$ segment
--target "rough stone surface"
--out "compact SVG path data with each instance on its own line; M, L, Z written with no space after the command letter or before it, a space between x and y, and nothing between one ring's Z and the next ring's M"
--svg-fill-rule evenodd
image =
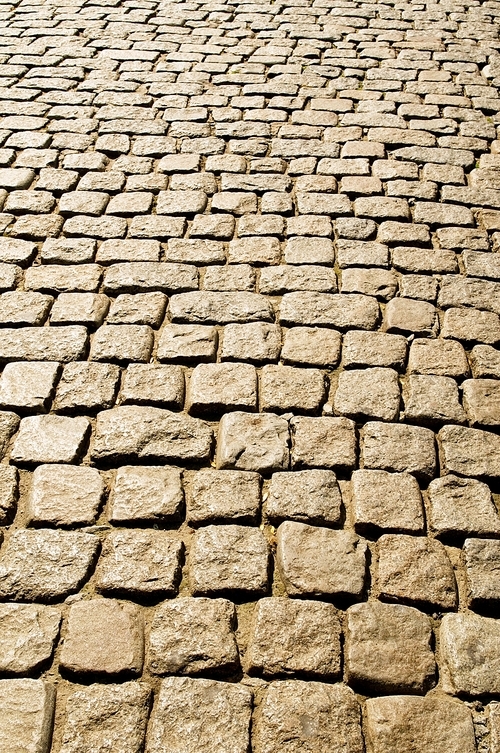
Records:
M440 647L441 669L443 676L443 686L446 691L455 694L472 697L488 695L498 695L500 691L498 668L499 661L498 652L498 644L500 629L498 621L470 613L464 614L448 614L443 617L440 629Z
M180 511L183 501L183 492L181 484L180 471L175 468L152 466L142 467L124 466L118 469L109 503L109 516L110 522L119 525L126 523L146 521L160 521L177 520L180 516Z
M483 536L500 533L500 518L492 499L490 490L485 483L473 479L463 478L451 474L442 478L433 480L428 488L429 508L428 514L430 530L443 537L478 534Z
M299 471L292 473L277 473L273 474L270 485L265 514L267 519L276 523L287 519L320 525L335 525L340 523L342 512L342 499L336 476L332 470L311 470Z
M225 414L220 422L217 444L216 466L220 469L232 469L267 472L277 470L284 470L288 468L289 458L288 439L288 425L286 420L273 414L262 414L252 415L239 411Z
M254 745L255 753L277 753L282 750L287 753L312 752L319 750L337 749L357 753L363 753L363 743L360 724L360 708L355 695L349 688L339 684L332 685L316 682L306 682L298 680L285 680L271 683L266 693L256 718Z
M38 679L1 679L0 684L0 744L3 750L13 753L48 753L50 744L55 701L55 686Z
M261 479L258 473L247 471L215 471L201 470L195 476L187 502L187 520L192 526L210 522L227 522L254 523L257 519L260 510L261 500Z
M418 483L412 475L406 472L398 473L376 470L358 470L353 472L351 479L351 500L355 530L361 533L377 533L383 531L391 531L403 533L418 533L422 531L424 526L424 514L421 494Z
M37 466L33 474L33 483L28 502L28 519L31 524L39 526L44 525L68 526L77 525L89 525L93 523L97 516L104 490L103 482L97 470L85 467L73 467L64 465L54 464Z
M61 619L60 610L54 607L11 603L0 605L0 670L3 674L16 675L24 675L40 668L50 660L58 637Z
M431 646L432 629L430 619L412 607L373 602L353 605L347 611L346 650L346 668L348 681L355 686L369 692L391 693L400 692L424 693L434 680L435 668L434 656Z

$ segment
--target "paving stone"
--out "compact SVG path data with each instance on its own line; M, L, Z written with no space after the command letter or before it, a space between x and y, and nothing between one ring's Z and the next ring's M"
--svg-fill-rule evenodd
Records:
M405 419L412 422L423 424L432 424L445 422L452 423L466 423L466 415L460 403L458 388L455 380L450 377L429 375L411 375L408 380L405 397Z
M19 604L11 604L0 605L0 626L1 630L0 647L0 670L3 674L14 675L24 675L42 667L50 661L59 633L61 614L57 608L37 605Z
M429 502L429 508L428 512L430 529L441 537L454 537L468 535L497 535L500 531L500 518L492 499L490 490L487 484L474 479L464 478L450 474L439 479L432 481L428 488Z
M444 747L452 753L474 753L476 746L471 711L464 703L440 693L433 693L423 698L412 696L392 696L367 699L365 707L367 737L370 753L440 753Z
M216 465L217 469L230 469L265 472L288 469L289 460L289 449L288 424L286 420L273 414L259 414L253 415L239 411L224 414L220 422L217 443Z
M212 429L201 420L154 407L144 406L122 406L98 413L92 455L94 461L110 461L120 459L156 459L201 462L209 457L212 439Z
M457 590L453 568L444 546L436 539L404 535L385 534L378 540L377 593L385 601L414 605L422 609L450 610L456 608L458 599Z
M0 382L0 407L11 409L19 413L47 413L55 390L56 384L61 368L58 363L43 362L37 363L8 363L4 368Z
M434 434L427 428L385 423L372 421L365 424L363 440L362 455L364 467L397 472L408 472L423 480L430 479L435 475L436 465L436 458Z
M108 514L110 522L118 525L135 522L148 521L153 522L174 521L179 519L184 497L181 482L181 471L176 468L161 466L122 466L117 472L114 485L109 498L109 510Z
M355 420L362 420L368 418L374 418L392 422L398 418L400 402L400 391L397 372L391 369L377 368L370 368L361 370L348 370L340 374L337 388L334 399L334 410L339 415L343 415Z
M109 300L107 296L101 294L87 293L61 293L58 297L53 306L51 312L50 320L52 324L81 324L93 328L99 327L102 323L108 311L109 305Z
M331 326L342 330L350 328L373 330L378 322L379 312L379 306L375 299L369 296L354 294L331 294L311 292L293 292L283 295L280 313L280 323L287 326L300 325L308 325Z
M464 406L468 415L471 426L498 426L500 422L500 382L494 379L472 379L464 381L462 385Z
M493 345L500 343L500 317L495 313L473 309L449 308L445 311L443 322L442 333L443 338L452 338L473 344L477 342Z
M163 329L159 339L157 355L159 361L166 362L196 362L215 361L218 341L218 333L214 327L199 325L180 325L174 324L167 326Z
M371 692L385 693L410 692L422 694L432 686L436 669L433 652L431 647L432 631L430 619L413 607L385 604L378 602L351 605L347 611L346 648L346 667L347 681L355 687Z
M232 410L244 410L255 411L257 407L257 376L255 367L249 364L243 364L222 363L220 364L201 364L195 367L190 378L186 406L189 413L196 416L217 416Z
M280 677L301 676L313 678L338 678L341 669L340 650L341 625L335 609L331 604L309 601L296 601L284 598L264 598L257 603L252 624L250 641L245 657L245 668L249 674L267 677Z
M407 350L406 338L400 335L392 335L381 332L367 332L352 330L345 333L343 340L343 364L346 369L365 367L387 367L399 370L403 370L406 358Z
M94 684L88 687L78 689L70 695L66 703L61 753L91 753L91 751L104 751L109 744L116 753L140 753L143 747L150 705L151 691L145 683L128 682L120 685L102 685Z
M227 324L224 329L221 356L222 360L228 360L249 361L257 364L267 361L277 361L281 350L281 335L280 328L275 325L261 322L256 322L245 324Z
M259 514L261 502L261 479L258 473L247 471L225 471L200 470L194 477L187 499L186 520L192 525L196 525L213 522L226 523L234 522L243 523L255 523Z
M60 657L61 668L77 676L99 675L108 678L124 675L139 674L142 668L144 648L143 641L143 629L140 609L134 605L113 600L96 598L71 604L67 621L67 630Z
M74 467L57 464L37 466L32 477L32 485L27 504L27 515L28 523L36 526L47 525L61 526L90 525L94 523L97 517L104 491L104 484L97 470L86 467Z
M443 689L456 695L472 697L496 694L500 693L498 675L498 643L500 628L498 621L470 613L448 614L443 617L440 629L440 664L443 681Z
M445 426L439 431L438 438L440 450L440 460L443 473L456 473L460 475L469 476L489 477L496 478L500 476L500 438L490 432L465 427L453 426Z
M360 720L360 708L355 695L349 688L341 684L330 684L297 680L274 681L269 685L257 715L253 735L253 742L255 753L276 753L281 750L290 753L312 753L317 750L343 749L352 753L362 753L363 747Z
M107 325L99 328L93 338L90 353L90 359L97 361L109 361L121 363L129 361L148 362L152 351L154 340L153 332L150 327L143 325Z
M493 539L483 539L469 538L465 540L463 549L465 561L467 584L467 600L470 608L479 611L497 608L500 600L500 592L498 586L497 570L500 557L500 541Z
M292 467L295 469L321 467L319 468L351 469L356 465L357 455L357 441L354 421L343 417L338 418L328 417L313 418L303 417L295 417L290 422L293 442L292 449Z
M477 345L472 348L470 356L472 374L476 378L500 378L500 354L498 350L487 345Z
M6 465L0 465L0 521L2 526L11 522L15 512L18 495L18 472L16 468Z
M436 308L431 304L423 301L419 301L412 299L394 298L387 303L385 314L385 325L388 332L419 335L431 336L435 334L438 326Z
M325 380L323 374L317 369L301 369L285 366L265 365L261 371L260 394L261 406L263 411L291 411L303 413L318 413L325 398Z
M171 365L145 364L130 364L125 371L120 399L121 404L156 405L172 409L182 409L184 402L185 382L182 367Z
M89 571L96 559L99 543L96 537L91 534L50 530L41 530L35 531L22 529L12 532L8 542L3 548L0 563L0 593L2 598L17 601L31 601L54 602L78 591L89 575Z
M260 530L237 525L214 526L210 525L197 531L194 536L189 557L189 570L192 595L210 595L234 593L242 595L246 594L263 595L268 591L268 575L269 555L268 545Z
M335 330L325 328L303 327L294 327L286 331L281 355L284 362L299 366L336 366L340 358L341 342L341 334Z
M204 679L170 677L162 681L156 706L150 724L146 753L174 753L178 739L187 740L189 753L205 753L212 751L222 753L246 753L249 746L249 732L252 707L252 695L249 689L239 685Z
M279 523L287 519L318 525L337 525L341 522L342 502L340 491L335 473L327 470L308 470L291 473L274 473L269 487L267 504L265 512L266 518L274 523Z
M190 323L221 324L256 321L273 321L273 315L272 305L264 296L254 293L239 292L237 293L204 291L174 295L170 298L170 312L173 323Z
M15 463L24 464L53 463L76 463L84 451L90 430L90 422L84 417L73 418L51 415L45 416L31 416L21 420L19 433L16 438L12 449L11 458Z
M200 597L196 598L184 597L163 604L156 609L151 626L148 649L148 666L155 675L178 674L197 675L206 673L229 674L239 668L239 655L234 633L236 614L234 605L225 599Z
M158 328L162 323L165 313L167 302L167 297L164 293L158 292L151 292L149 293L127 294L126 293L119 295L111 304L107 319L108 324L123 324L148 325L154 328Z
M277 553L277 564L287 592L290 596L306 597L311 596L360 599L365 586L365 576L367 545L365 541L354 534L346 531L338 531L306 525L302 523L286 521L279 527L277 535L278 546Z
M459 379L469 374L469 367L465 350L461 344L453 340L431 339L417 338L411 343L408 364L408 369L410 373L453 377Z
M55 701L55 690L53 685L44 681L35 679L2 679L0 683L0 744L4 750L14 753L48 753L51 740Z
M176 539L168 531L142 531L122 530L111 532L104 542L96 573L96 588L100 593L121 595L130 598L153 595L174 596L177 592L181 571L182 542Z
M412 474L406 472L390 473L384 470L364 470L356 470L352 473L351 488L352 511L354 519L354 525L357 532L376 534L385 531L391 531L405 533L418 533L423 531L424 523L424 516L422 498L418 483Z
M58 385L53 405L54 410L60 413L66 413L71 414L82 410L86 414L113 407L118 389L120 377L120 370L118 366L105 363L77 361L65 365L61 378Z
M52 297L41 293L33 292L10 291L0 295L0 324L5 325L27 325L38 326L43 324L46 320L53 301Z

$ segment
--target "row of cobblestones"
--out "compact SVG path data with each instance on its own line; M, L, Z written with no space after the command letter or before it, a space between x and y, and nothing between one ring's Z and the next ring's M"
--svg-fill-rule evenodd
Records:
M0 0L0 750L4 753L456 753L500 753L500 3L496 0L185 0Z

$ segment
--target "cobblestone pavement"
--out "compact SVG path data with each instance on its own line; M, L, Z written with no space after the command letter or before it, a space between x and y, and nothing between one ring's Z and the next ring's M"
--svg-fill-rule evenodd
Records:
M0 753L419 753L500 753L500 97L500 1L223 0L99 0L2 0L0 45L0 450Z

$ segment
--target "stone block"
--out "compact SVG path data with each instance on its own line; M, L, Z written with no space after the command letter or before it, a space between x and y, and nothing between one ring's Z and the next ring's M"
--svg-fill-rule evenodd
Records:
M386 471L361 469L353 471L351 479L351 504L356 532L376 535L384 531L388 531L404 533L419 533L423 531L424 525L424 514L422 498L418 483L414 476L406 472L396 473L390 473Z
M45 416L31 416L22 419L19 433L15 440L11 455L12 461L19 464L60 463L74 463L78 461L84 452L90 430L90 422L84 417L73 418L53 415Z
M404 370L408 345L406 339L401 335L394 335L382 332L366 332L353 330L348 332L344 335L342 358L343 364L346 369L356 369L368 367L385 367L400 371Z
M87 687L81 687L70 695L66 703L64 723L60 753L94 753L104 751L106 746L115 753L142 753L151 702L151 692L146 684L135 682L127 682L120 685L104 685L94 684Z
M357 440L354 421L347 418L321 417L316 418L302 417L294 417L290 422L292 433L292 467L296 469L317 467L330 469L347 470L355 467L357 460Z
M465 423L467 417L460 403L457 383L453 378L444 376L426 375L410 375L404 392L405 402L405 420L419 424L427 424L432 425L442 423Z
M77 602L70 607L66 634L60 657L60 664L63 669L77 676L100 676L108 678L124 675L138 675L142 669L144 649L143 638L143 625L140 609L134 605L113 600L96 598Z
M409 372L413 374L422 374L453 377L459 379L469 375L469 367L465 351L462 344L454 340L416 338L411 344L408 365Z
M165 466L123 466L117 470L114 486L110 495L108 516L111 523L118 525L127 523L179 521L184 500L184 496L181 482L181 473L179 469Z
M443 749L451 753L475 753L476 747L471 711L464 703L440 693L433 693L423 698L412 696L392 696L368 699L365 708L367 739L367 748L370 753L442 753Z
M346 370L340 374L337 388L334 399L334 409L337 414L346 416L354 420L377 419L385 421L394 421L398 419L400 402L400 390L397 372L392 369L376 368L378 367L358 370Z
M55 387L61 368L57 362L19 362L17 363L8 363L4 368L0 382L0 408L13 410L21 414L30 413L46 413L49 409L51 400L55 391Z
M431 647L432 631L430 618L412 607L384 604L378 601L352 605L347 611L347 623L345 656L347 681L356 688L366 692L372 692L388 694L400 692L423 694L433 685L436 668L433 651Z
M5 525L11 522L15 513L16 505L18 497L18 472L15 467L4 465L0 465L0 524Z
M493 502L490 490L487 484L474 479L459 477L452 474L433 480L428 488L429 507L428 512L428 522L430 530L438 536L447 539L459 539L467 535L479 535L484 536L500 534L500 518Z
M254 366L247 364L219 363L221 364L201 364L195 367L190 378L187 397L187 409L190 414L197 416L217 416L230 411L255 411L257 407L257 374Z
M318 413L326 396L324 375L317 369L301 369L285 366L265 365L262 370L261 375L260 394L262 410L267 411L290 411L304 413Z
M0 562L0 598L15 601L32 601L53 602L62 600L69 595L78 591L88 577L97 557L99 542L96 536L87 533L69 532L48 529L35 531L22 529L12 532L7 545L3 547Z
M199 325L184 325L170 324L163 329L159 339L157 357L160 362L183 363L216 361L218 339L217 331L214 327Z
M341 334L335 330L326 328L306 327L293 327L286 331L282 352L282 358L285 363L300 366L314 366L333 367L337 365L340 359L341 343Z
M476 378L463 381L462 385L464 406L468 415L471 426L499 427L500 423L500 382L496 379L486 379Z
M196 595L238 594L243 595L262 595L267 592L269 583L269 547L263 534L259 529L236 525L211 525L200 529L194 534L189 557L189 574L192 593Z
M61 378L58 385L53 407L56 412L64 414L71 414L82 412L86 414L113 407L120 380L120 368L116 365L104 363L82 361L66 364Z
M470 608L479 611L496 610L500 603L500 583L498 577L498 571L500 567L500 541L493 539L483 539L469 538L465 540L463 549L465 562L467 585L467 601Z
M194 477L187 498L187 507L186 518L188 523L195 525L214 522L223 523L256 523L259 514L261 502L261 479L259 474L250 471L212 470L200 470Z
M96 571L96 587L98 591L107 594L122 595L128 598L137 598L149 596L176 596L181 576L181 569L183 550L183 543L168 531L148 530L121 530L111 532L105 540Z
M278 524L287 519L305 523L320 525L339 525L342 517L342 499L336 475L332 470L317 470L298 471L290 473L280 472L273 474L269 488L265 515L266 519Z
M269 686L256 716L253 732L253 750L257 753L313 753L317 751L349 751L349 753L362 753L364 749L361 727L361 717L359 704L353 692L342 684L331 685L318 682L306 682L299 680L273 681Z
M286 420L276 415L263 413L254 415L238 411L224 415L220 421L217 444L216 465L217 469L232 469L265 472L287 469L289 464L288 433L288 424Z
M434 434L427 428L378 422L365 423L364 430L362 454L364 467L395 472L408 472L424 480L430 479L435 475L436 467L436 458Z
M301 601L282 598L266 598L258 601L253 618L249 643L245 656L245 670L252 675L260 675L266 678L300 676L311 678L338 678L341 669L340 644L341 626L339 618L334 607L330 604L307 600Z
M425 610L434 609L441 611L455 609L458 602L457 588L453 567L443 544L434 539L414 536L389 534L381 537L378 543L378 558L376 590L381 600L409 604Z
M178 741L182 740L187 753L247 753L249 746L249 733L252 708L252 695L249 689L237 684L220 682L212 680L175 677L171 677L162 681L157 702L150 724L146 753L175 753L178 748Z
M196 675L205 673L230 674L239 668L239 655L234 632L236 621L236 613L234 605L225 599L200 597L196 598L184 597L163 604L156 609L151 626L148 650L148 665L151 672L161 675L170 674Z
M32 477L32 485L27 504L27 518L29 524L38 526L42 525L57 526L91 525L96 520L104 491L104 484L97 470L87 467L75 467L59 464L39 465L35 470Z
M0 673L10 675L25 675L44 667L50 660L58 637L61 618L61 614L58 608L38 605L18 604L0 604Z
M38 679L5 679L0 681L0 749L10 753L49 753L52 731L55 701L55 690L53 685Z
M248 361L256 364L268 361L277 361L281 348L281 332L279 326L262 322L251 322L247 324L229 324L225 326L221 354L222 360Z
M455 473L459 475L496 478L500 478L500 437L490 432L459 426L444 426L437 435L440 451L440 459L443 473Z
M122 406L98 413L93 447L91 454L94 461L115 461L119 459L160 459L164 461L184 461L203 462L209 458L212 441L212 429L204 421L154 407L144 406Z
M349 531L336 531L295 522L286 521L280 525L277 534L277 564L287 592L290 596L305 597L312 596L360 599L365 587L367 545L365 541Z
M445 614L441 622L439 647L441 676L445 692L466 697L480 697L500 694L500 658L498 648L500 637L500 624L497 620L469 613Z

